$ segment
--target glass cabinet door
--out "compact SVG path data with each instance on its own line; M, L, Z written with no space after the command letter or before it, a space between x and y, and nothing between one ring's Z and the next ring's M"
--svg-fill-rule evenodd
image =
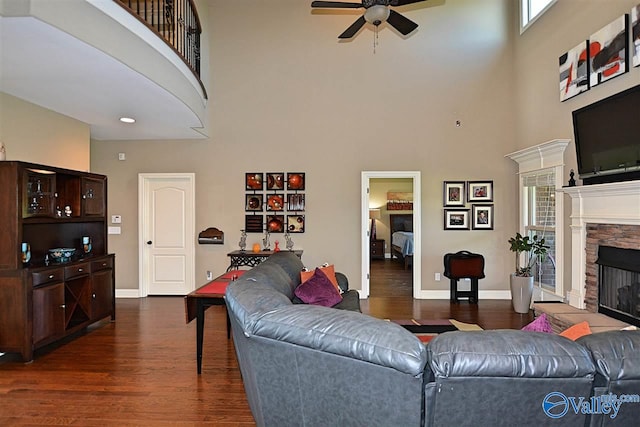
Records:
M55 216L54 208L55 198L56 197L55 190L56 177L55 173L48 173L45 171L26 170L24 175L23 210L23 218L38 216Z

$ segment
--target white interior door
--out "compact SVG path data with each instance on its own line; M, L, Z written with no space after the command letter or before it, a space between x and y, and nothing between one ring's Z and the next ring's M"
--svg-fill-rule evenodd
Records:
M140 283L140 296L155 295L185 295L195 289L195 201L195 174L139 174L139 219Z

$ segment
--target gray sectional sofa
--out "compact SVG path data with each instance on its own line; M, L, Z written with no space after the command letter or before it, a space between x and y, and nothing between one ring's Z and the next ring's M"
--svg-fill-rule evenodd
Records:
M640 393L640 376L637 353L640 349L640 332L594 334L591 342L577 343L556 335L511 330L442 333L425 346L415 336L396 324L354 311L291 303L300 280L301 260L291 253L280 251L227 287L226 298L236 352L250 408L258 426L390 426L399 427L412 426L513 425L538 426L545 425L580 426L612 421L573 408L580 397L587 401L592 394L622 391ZM619 414L626 419L640 419L640 404L625 403ZM632 362L619 364L619 358Z

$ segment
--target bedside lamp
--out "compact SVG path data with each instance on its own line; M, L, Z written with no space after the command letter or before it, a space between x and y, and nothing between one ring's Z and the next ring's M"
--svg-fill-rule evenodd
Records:
M369 212L369 217L371 220L370 240L375 240L376 238L376 220L381 218L381 213L380 209L370 209Z

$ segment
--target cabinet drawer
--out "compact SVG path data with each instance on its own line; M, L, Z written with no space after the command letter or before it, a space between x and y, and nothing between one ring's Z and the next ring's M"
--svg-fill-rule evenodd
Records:
M80 264L75 264L71 266L64 267L64 276L65 280L67 280L79 276L86 275L90 273L90 263L78 263Z
M113 258L109 257L108 258L104 258L99 260L93 261L91 264L91 271L94 272L102 270L111 269L113 268Z
M63 281L64 276L63 271L60 267L55 269L45 270L32 273L32 278L33 286L37 286L49 283L59 282Z

